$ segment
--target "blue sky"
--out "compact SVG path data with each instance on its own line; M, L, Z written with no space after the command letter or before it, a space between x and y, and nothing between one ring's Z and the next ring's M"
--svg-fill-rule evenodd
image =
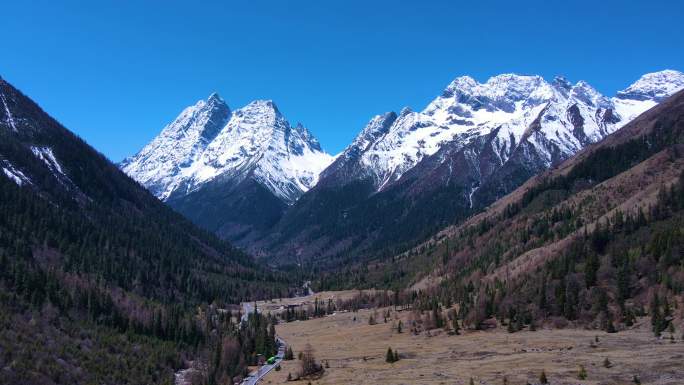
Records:
M0 75L36 100L48 112L116 162L137 151L185 107L217 90L235 109L254 99L273 99L289 120L306 124L331 154L342 150L373 115L407 106L420 110L456 76L467 74L481 81L500 73L539 74L549 79L560 73L574 81L584 79L609 96L646 73L667 68L684 70L684 2L671 0L627 1L348 1L292 0L202 1L144 0L62 1L2 1Z

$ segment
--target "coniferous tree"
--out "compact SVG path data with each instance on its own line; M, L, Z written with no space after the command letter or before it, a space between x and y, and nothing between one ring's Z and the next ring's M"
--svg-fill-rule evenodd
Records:
M660 336L662 331L664 330L664 326L665 320L660 308L661 307L659 297L657 292L655 292L652 299L650 306L651 318L652 330L655 336Z
M285 360L293 360L294 358L293 350L292 350L291 346L287 346L283 358Z
M392 347L389 347L386 353L386 362L391 363L393 363L395 360L394 354L391 348Z

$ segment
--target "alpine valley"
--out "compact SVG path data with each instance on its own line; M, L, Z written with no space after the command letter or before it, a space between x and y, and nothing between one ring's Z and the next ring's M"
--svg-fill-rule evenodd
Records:
M376 116L341 154L329 156L303 124L291 125L272 101L259 100L233 111L216 93L186 109L140 152L116 165L68 130L5 79L0 84L0 384L162 384L193 385L277 383L378 384L507 383L573 384L591 377L591 383L678 385L683 377L680 334L684 326L684 73L669 70L648 74L609 99L584 82L572 83L560 77L549 82L538 76L498 75L481 84L469 77L457 78L420 113L405 109Z
M199 1L65 1L4 1L1 6L0 91L0 385L684 385L684 22L684 1L470 1Z
M256 255L264 255L277 264L307 264L319 271L395 256L431 236L445 226L458 223L506 195L538 173L561 163L592 143L596 143L684 87L684 73L666 70L647 74L613 97L604 96L584 81L573 83L562 77L548 81L539 76L507 74L495 76L481 84L467 75L456 79L420 113L407 108L374 116L345 150L334 157L323 152L317 140L302 125L290 126L272 101L256 101L234 112L215 94L187 109L136 155L121 163L124 171L192 221Z

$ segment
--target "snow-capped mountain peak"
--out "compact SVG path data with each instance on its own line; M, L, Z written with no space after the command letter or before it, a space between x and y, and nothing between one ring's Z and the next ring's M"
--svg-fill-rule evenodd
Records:
M581 80L571 87L570 92L571 98L579 100L591 107L596 107L605 109L612 108L611 104L610 99L604 96L594 88L586 82Z
M186 195L219 178L237 183L251 176L289 205L317 182L319 173L332 161L332 157L322 151L319 143L302 124L291 127L272 100L256 100L232 112L222 98L215 93L185 110L139 153L123 162L122 169L149 189L162 200Z
M543 78L536 76L509 74L501 74L490 78L484 83L480 83L468 76L457 77L446 89L441 98L454 98L460 102L468 104L478 109L483 108L491 109L498 108L510 108L511 103L531 98L538 99L542 99L549 96L551 92L549 84L545 82Z
M532 75L502 74L489 78L486 83L478 87L478 92L484 96L489 96L493 98L504 98L516 100L524 99L529 97L542 86L547 86L546 82L540 76Z
M240 113L247 115L266 115L275 117L277 116L281 116L280 112L275 104L272 100L258 99L260 100L255 100L249 103L245 106L240 109Z
M458 77L451 82L444 91L443 94L444 97L452 97L456 93L468 93L478 85L477 81L471 77L466 75Z
M232 114L227 104L214 92L205 100L201 100L183 110L178 117L162 129L161 133L142 149L138 154L123 161L121 167L128 174L146 187L155 195L161 199L165 199L179 187L181 181L177 176L186 168L198 160L206 147L217 135L229 120Z
M644 75L634 83L624 90L617 93L617 97L621 99L629 99L642 101L645 100L653 100L659 103L663 99L671 95L684 87L684 73L673 70L664 70L659 72L649 73Z
M414 112L406 108L387 126L379 125L382 119L375 117L347 149L344 154L354 154L360 164L359 175L373 175L377 189L381 190L400 177L424 158L434 154L445 145L463 146L476 138L495 135L494 150L500 162L505 162L521 141L528 140L538 150L545 167L570 156L586 145L601 139L684 86L684 77L680 72L667 70L645 76L614 98L606 97L585 81L573 83L560 76L549 82L537 75L504 74L491 77L483 84L468 76L457 77L449 86L421 112Z
M397 114L394 112L388 112L384 114L374 116L357 136L352 143L343 153L343 157L356 157L368 149L368 146L380 139L384 135L386 134L391 126L397 118Z
M209 103L214 102L225 103L225 102L220 96L217 92L212 92L207 99L207 100Z
M617 92L616 96L611 99L614 106L614 110L624 123L620 125L632 120L643 112L651 108L667 97L684 88L684 73L672 70L664 70L659 72L649 73L644 75L639 79L624 90Z
M571 89L573 85L572 84L568 79L561 75L557 75L559 76L555 76L553 81L552 84L558 89L566 90L570 90Z

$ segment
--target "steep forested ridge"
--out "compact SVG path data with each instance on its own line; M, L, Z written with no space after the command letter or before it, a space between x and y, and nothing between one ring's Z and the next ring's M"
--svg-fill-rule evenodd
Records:
M42 111L40 107L0 78L0 280L0 324L0 366L4 371L0 383L165 383L172 380L172 370L183 365L182 357L191 358L216 347L212 330L221 329L224 337L247 342L235 324L221 324L215 319L207 319L208 305L218 308L247 299L288 295L288 284L284 276L258 266L250 257L195 226L159 201L105 158ZM245 347L243 359L227 375L240 374L253 351Z

